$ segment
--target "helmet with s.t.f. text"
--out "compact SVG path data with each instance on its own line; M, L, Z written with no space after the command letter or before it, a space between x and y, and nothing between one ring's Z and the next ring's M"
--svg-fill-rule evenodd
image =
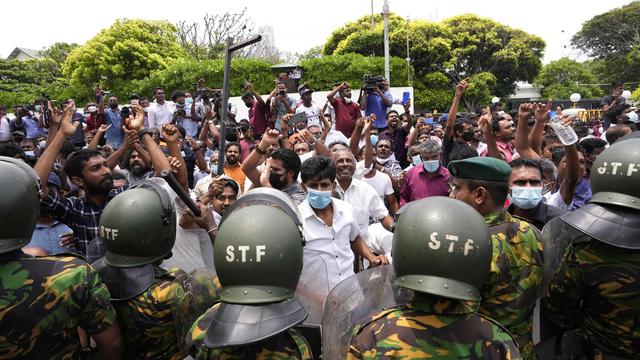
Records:
M392 251L397 285L416 291L453 299L478 301L481 287L489 273L492 253L492 244L489 230L482 216L466 203L446 197L429 197L408 204L400 216L395 227Z

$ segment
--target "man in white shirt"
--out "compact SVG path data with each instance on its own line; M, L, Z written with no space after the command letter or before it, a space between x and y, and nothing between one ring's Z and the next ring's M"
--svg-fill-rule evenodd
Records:
M383 255L377 256L371 252L362 238L359 234L360 229L352 207L347 202L330 197L335 185L336 169L333 163L329 158L318 156L305 161L300 170L304 186L307 191L307 198L299 206L300 211L303 222L303 232L306 242L304 250L304 261L310 260L316 257L321 257L326 265L329 288L332 288L347 277L354 275L354 251L375 266L389 264L388 259Z
M11 138L10 121L8 117L6 117L7 108L4 106L0 106L0 142L6 142L11 140Z
M302 102L296 109L295 113L305 112L307 116L307 127L312 126L317 126L322 128L320 116L323 116L320 107L312 102L312 94L314 90L310 89L306 84L300 86L299 93L301 97Z
M165 91L161 88L156 88L154 92L155 100L156 101L149 106L148 114L148 118L149 128L156 128L161 131L163 125L172 122L174 111L175 113L175 107L174 103L169 101L165 101Z

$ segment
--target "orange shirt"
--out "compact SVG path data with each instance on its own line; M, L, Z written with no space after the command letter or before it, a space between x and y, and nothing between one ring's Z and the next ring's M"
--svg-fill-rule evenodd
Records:
M241 164L239 163L238 162L236 166L231 166L230 167L228 163L225 163L224 167L224 171L225 175L230 177L237 182L240 187L242 193L244 193L244 186L246 178L246 176L242 170L241 168Z

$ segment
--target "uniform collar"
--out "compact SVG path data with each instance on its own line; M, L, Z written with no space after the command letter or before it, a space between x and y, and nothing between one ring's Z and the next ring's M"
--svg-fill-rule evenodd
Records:
M511 220L511 216L506 210L502 209L501 210L484 216L485 223L490 227L493 226L503 223L508 222Z

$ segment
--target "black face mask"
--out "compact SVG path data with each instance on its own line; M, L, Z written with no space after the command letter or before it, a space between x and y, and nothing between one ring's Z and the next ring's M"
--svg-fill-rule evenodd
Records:
M474 139L474 131L468 131L463 133L463 139L466 141L470 141Z
M273 173L270 173L269 181L272 187L276 189L280 190L284 189L287 185L286 180L283 181L282 179L286 174L281 175L271 172Z

